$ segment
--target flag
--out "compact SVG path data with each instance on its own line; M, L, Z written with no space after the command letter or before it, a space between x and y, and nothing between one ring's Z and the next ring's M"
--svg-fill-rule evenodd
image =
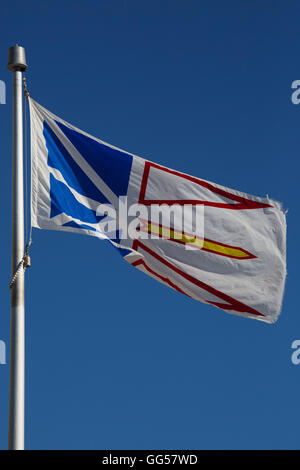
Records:
M271 199L252 196L163 166L141 158L102 141L71 125L30 99L31 135L31 212L32 226L42 229L60 230L90 235L109 240L128 263L160 282L189 297L222 309L229 313L270 323L275 322L280 314L286 275L286 226L285 215L280 203Z

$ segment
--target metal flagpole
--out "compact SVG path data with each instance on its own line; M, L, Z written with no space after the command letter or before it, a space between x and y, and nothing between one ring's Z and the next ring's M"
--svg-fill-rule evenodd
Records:
M7 69L12 72L12 275L15 274L23 259L24 253L24 201L23 178L23 143L22 86L22 74L27 68L24 48L17 45L9 48ZM8 445L8 449L19 450L24 449L24 418L25 374L25 324L24 295L24 270L20 269L11 287L11 320L10 343L10 369L9 402Z

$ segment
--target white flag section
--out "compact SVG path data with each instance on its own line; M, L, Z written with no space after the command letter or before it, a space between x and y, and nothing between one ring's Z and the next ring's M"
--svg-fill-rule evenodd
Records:
M286 241L286 228L285 215L279 203L268 198L261 198L243 193L167 168L114 147L72 126L30 99L32 178L31 210L33 227L81 233L109 239L128 263L162 283L194 299L216 306L230 313L271 323L276 321L281 309L286 273L285 251ZM156 216L162 208L162 218L169 210L174 212L170 231L161 218L149 220L150 208ZM204 232L202 224L199 233L192 231L195 212L187 212L191 207L199 215L204 214ZM181 228L182 214L188 224L190 231ZM111 229L119 216L116 232Z

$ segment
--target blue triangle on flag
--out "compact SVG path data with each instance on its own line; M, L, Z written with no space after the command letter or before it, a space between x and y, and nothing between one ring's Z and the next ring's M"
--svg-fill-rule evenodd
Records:
M132 162L132 156L119 150L114 149L91 138L66 126L60 122L56 121L55 122L78 151L101 178L117 196L126 196L128 187Z
M105 216L97 216L95 211L92 210L79 202L74 196L69 188L65 184L58 180L50 173L50 190L51 208L50 217L52 218L59 214L63 213L69 216L79 220L83 222L89 223L96 224Z
M78 165L53 131L46 121L44 121L44 126L43 133L48 151L48 165L53 168L59 170L67 184L81 194L97 201L100 203L107 204L109 202Z

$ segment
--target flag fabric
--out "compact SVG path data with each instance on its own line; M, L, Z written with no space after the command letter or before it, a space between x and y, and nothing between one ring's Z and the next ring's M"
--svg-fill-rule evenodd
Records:
M275 322L280 314L286 275L286 220L281 204L271 199L253 196L173 170L134 155L104 142L71 125L30 99L31 141L31 212L32 226L42 229L60 230L90 235L109 240L127 262L167 286L194 299L213 305L230 313L271 323ZM168 214L171 223L164 223ZM195 225L197 216L201 223ZM155 215L149 218L149 212Z

